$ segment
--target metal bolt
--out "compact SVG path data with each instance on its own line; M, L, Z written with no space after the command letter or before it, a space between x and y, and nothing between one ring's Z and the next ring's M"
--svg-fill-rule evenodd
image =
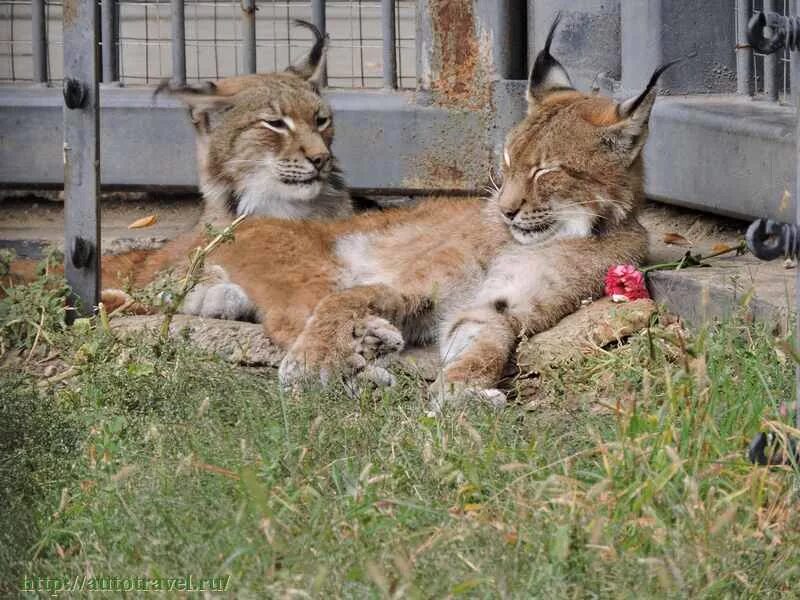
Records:
M65 78L63 82L63 95L66 107L70 109L78 109L83 107L86 101L87 93L86 87L80 81L70 78Z
M72 264L77 268L85 268L89 266L94 254L94 245L90 242L79 236L73 239L70 255Z

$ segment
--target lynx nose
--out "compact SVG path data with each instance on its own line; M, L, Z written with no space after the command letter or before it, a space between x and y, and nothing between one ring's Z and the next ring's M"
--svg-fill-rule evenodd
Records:
M327 152L322 152L308 157L308 159L314 166L318 171L322 170L329 160L331 155Z
M507 219L512 220L513 220L515 216L519 213L520 209L521 208L516 208L514 209L508 209L503 211L503 212Z

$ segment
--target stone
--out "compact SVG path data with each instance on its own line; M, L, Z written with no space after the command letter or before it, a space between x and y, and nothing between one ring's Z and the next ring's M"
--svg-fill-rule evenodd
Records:
M284 355L283 350L272 342L264 333L261 324L205 318L186 315L175 315L170 327L170 336L186 336L188 340L204 351L217 355L226 361L246 366L264 366L277 367ZM128 333L146 331L157 336L164 318L163 315L147 315L143 316L122 316L111 319L112 330L122 333Z
M575 313L567 317L550 330L540 333L522 342L517 352L517 362L522 373L539 372L548 367L558 366L621 340L645 328L656 307L652 300L640 300L619 304L612 303L610 299L604 298L583 307ZM201 350L218 356L231 363L254 367L277 367L284 356L284 351L266 336L260 324L213 319L184 315L175 315L170 328L170 336L184 336ZM410 347L404 351L390 364L416 377L430 381L435 380L440 370L437 347ZM146 331L158 335L163 319L162 315L114 317L111 322L113 330L122 334Z
M189 341L203 351L214 354L227 361L238 365L254 367L278 367L284 355L284 351L266 336L260 324L207 318L185 315L175 315L171 324L170 336L186 336ZM436 378L439 367L436 347L409 347L392 363L412 375L432 381ZM123 316L112 318L111 325L113 330L122 334L136 332L150 332L157 336L163 321L163 315L146 315L144 316Z
M552 328L524 340L520 343L517 353L517 365L521 375L539 374L549 369L560 367L584 357L612 344L622 342L626 338L646 328L652 316L657 310L656 303L649 299L641 299L624 303L615 303L609 298L603 298L581 308L573 314L569 315Z

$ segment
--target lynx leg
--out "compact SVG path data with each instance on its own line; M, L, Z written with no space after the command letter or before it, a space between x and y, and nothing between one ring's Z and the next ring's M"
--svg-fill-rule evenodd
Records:
M300 335L289 350L279 369L279 378L284 385L291 385L309 377L318 377L325 383L337 374L365 378L379 385L391 385L394 379L383 366L382 359L402 349L404 344L401 332L393 323L398 323L419 310L421 304L417 299L404 295L385 285L371 285L355 287L329 295L320 302Z
M475 308L459 313L452 319L445 322L441 338L441 353L444 366L442 372L430 389L432 410L438 412L448 401L477 399L486 402L499 409L505 405L506 395L495 387L502 375L505 366L516 343L518 327L515 319L491 306Z

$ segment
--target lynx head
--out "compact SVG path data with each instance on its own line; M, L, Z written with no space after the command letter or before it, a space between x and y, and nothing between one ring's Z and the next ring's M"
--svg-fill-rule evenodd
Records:
M643 179L641 151L648 135L648 121L657 93L654 86L659 76L670 64L656 70L642 94L621 103L596 95L587 95L575 90L565 69L550 53L550 47L559 18L557 17L550 31L544 48L537 56L528 81L528 114L510 133L504 150L503 183L495 198L496 206L517 242L528 244L554 238L583 237L611 228L635 212L643 196Z
M289 218L327 218L348 215L352 209L350 198L331 152L334 130L332 109L321 96L318 87L324 64L327 41L312 24L297 20L298 24L311 29L316 40L307 59L302 65L290 67L286 72L238 76L193 86L185 85L177 87L162 84L162 88L179 97L190 109L197 135L197 148L201 185L207 209L234 214L253 214Z

